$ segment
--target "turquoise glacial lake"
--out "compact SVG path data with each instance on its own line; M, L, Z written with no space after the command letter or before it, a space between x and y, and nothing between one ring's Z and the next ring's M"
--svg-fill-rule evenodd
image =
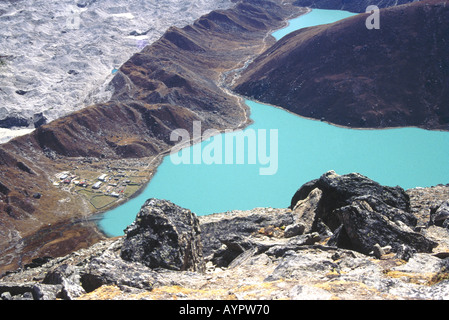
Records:
M304 28L323 24L327 24L332 23L355 15L357 14L346 11L337 10L313 9L312 11L304 15L298 17L294 19L289 20L289 25L272 33L273 36L278 40L290 33L297 30Z
M405 128L374 130L362 130L342 128L319 121L302 118L279 108L247 100L254 123L240 132L219 134L201 143L184 149L172 157L166 156L151 181L140 195L105 213L98 223L100 228L109 236L119 236L124 234L123 230L132 223L144 202L149 198L167 199L182 207L190 209L198 215L204 215L232 210L246 210L258 207L288 207L292 196L301 185L320 176L331 169L340 174L358 172L384 185L394 186L398 185L404 188L427 187L442 183L449 183L449 132L431 131L415 128ZM328 15L331 10L314 10L302 18L310 18L315 11ZM242 152L238 152L237 140L247 142ZM244 156L239 164L237 154ZM235 135L234 140L229 139L229 135ZM176 165L183 158L185 163ZM341 11L335 11L335 15L340 15ZM234 149L226 149L230 144Z

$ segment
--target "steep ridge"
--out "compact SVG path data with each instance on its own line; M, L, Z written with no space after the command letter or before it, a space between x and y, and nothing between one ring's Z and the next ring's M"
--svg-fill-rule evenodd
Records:
M103 238L91 217L99 210L82 195L55 177L61 172L70 171L97 177L105 171L115 169L133 172L147 183L163 156L174 143L168 138L173 129L182 128L192 131L192 121L202 120L202 129L214 128L219 129L244 127L247 123L246 110L241 100L221 89L222 74L243 66L244 62L255 57L275 41L267 36L271 30L282 27L287 19L305 12L305 8L299 8L282 1L249 0L239 2L232 9L215 11L200 18L192 25L182 28L171 28L157 41L132 57L120 69L111 82L114 92L110 101L85 108L41 126L29 135L16 138L0 146L0 252L0 272L21 266L36 257L49 256L59 256L94 243Z
M413 126L430 129L449 130L449 124L449 35L449 7L447 1L426 0L380 10L380 29L369 29L364 25L370 14L360 14L333 24L303 29L286 36L260 56L246 69L235 84L235 92L268 103L281 106L299 115L350 127L363 128L379 128Z

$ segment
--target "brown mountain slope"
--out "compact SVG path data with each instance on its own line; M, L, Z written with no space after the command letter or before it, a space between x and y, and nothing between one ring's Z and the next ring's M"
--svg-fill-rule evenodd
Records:
M53 185L56 174L66 171L90 175L93 182L100 174L114 168L125 168L147 182L156 168L162 153L168 151L174 143L169 139L172 129L183 128L192 131L192 121L201 120L203 129L213 128L217 129L236 128L247 124L246 110L242 101L221 88L221 83L224 73L243 66L244 62L255 57L274 43L274 39L267 36L271 31L284 25L287 18L301 14L305 10L279 0L247 0L236 3L232 9L215 11L202 17L193 24L182 28L171 28L157 41L136 54L119 69L111 83L115 93L109 102L89 107L39 127L31 134L14 139L0 147L0 273L24 265L34 258L45 256L60 256L93 243L102 238L91 218L98 211L87 198L62 183L58 186ZM96 191L89 187L86 192L92 194Z
M265 102L283 107L302 116L325 120L335 124L352 127L371 128L414 126L426 128L449 130L449 1L430 0L384 9L380 13L380 29L368 30L364 25L369 14L361 14L333 24L303 29L284 37L252 63L245 71L235 85L236 92Z

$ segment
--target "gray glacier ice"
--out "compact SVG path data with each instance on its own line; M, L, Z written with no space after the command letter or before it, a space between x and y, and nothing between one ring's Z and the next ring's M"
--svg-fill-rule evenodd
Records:
M0 122L9 117L22 118L30 123L26 129L20 123L20 130L11 130L15 125L0 125L0 143L4 143L13 137L28 132L34 128L33 117L40 114L50 121L94 103L107 101L111 94L108 84L113 75L114 69L118 68L135 53L156 40L171 26L181 27L191 23L202 15L217 9L226 9L233 5L230 0L163 0L65 0L59 1L37 0L0 0L0 56L5 63L0 65Z

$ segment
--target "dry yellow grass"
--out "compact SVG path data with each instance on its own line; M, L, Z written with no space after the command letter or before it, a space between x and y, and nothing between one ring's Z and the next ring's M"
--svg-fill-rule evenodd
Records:
M122 293L120 289L116 286L101 286L101 287L89 293L83 295L78 298L78 300L111 300L121 295Z
M435 273L412 273L399 271L387 270L383 273L388 277L400 279L404 281L421 285L428 285L432 284L432 282L436 275Z

